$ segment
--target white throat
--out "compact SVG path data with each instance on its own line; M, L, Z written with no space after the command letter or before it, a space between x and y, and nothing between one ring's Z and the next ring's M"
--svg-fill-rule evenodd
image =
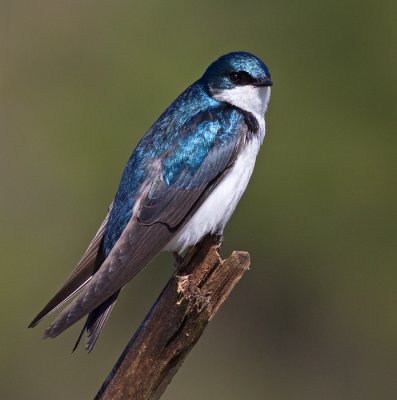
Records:
M237 86L232 89L227 89L213 93L213 97L218 100L231 104L243 110L251 113L255 116L259 123L264 119L264 115L267 109L270 98L271 91L270 87L259 87L248 85L243 86Z

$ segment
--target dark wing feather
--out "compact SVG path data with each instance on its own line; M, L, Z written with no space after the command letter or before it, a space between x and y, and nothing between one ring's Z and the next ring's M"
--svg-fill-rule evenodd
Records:
M234 162L241 146L245 141L246 135L244 131L247 129L244 124L240 129L239 135L237 135L220 146L214 145L208 153L198 168L193 173L187 169L183 169L171 186L167 185L162 176L157 177L152 184L148 194L141 207L138 216L139 222L146 225L151 225L158 222L164 223L172 230L177 229L182 222L186 222L186 217L199 200L200 205L213 189L217 185L215 184L224 173Z
M99 306L121 288L131 279L160 252L172 236L166 226L162 224L156 224L149 227L139 224L134 217L126 227L121 236L107 258L98 271L74 300L63 310L55 321L45 332L44 337L55 337L81 318L86 314L92 311Z
M33 327L39 323L41 319L54 311L61 306L71 297L84 287L84 286L91 278L95 271L95 265L99 249L112 206L111 203L108 213L86 251L73 271L61 288L38 314L29 325L29 328Z
M177 177L171 185L167 185L162 175L154 179L149 190L141 199L137 199L139 212L132 217L108 256L99 269L77 297L66 307L50 327L45 331L45 337L54 337L58 335L85 315L100 305L119 290L161 251L174 235L174 230L189 219L194 211L202 204L219 182L228 169L235 161L239 152L240 146L244 145L247 134L247 126L243 122L239 125L235 124L235 132L220 146L212 146L206 154L199 167L193 172L187 167L180 170Z

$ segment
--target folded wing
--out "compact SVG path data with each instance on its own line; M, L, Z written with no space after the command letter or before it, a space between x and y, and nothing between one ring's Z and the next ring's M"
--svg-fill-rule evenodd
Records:
M45 333L45 337L55 337L88 313L95 309L117 292L160 252L172 238L176 230L185 223L209 195L236 160L240 147L244 145L249 131L243 117L237 110L222 108L215 117L203 113L197 116L197 122L190 121L182 135L177 138L178 143L172 145L163 156L161 173L156 176L149 176L144 185L149 189L138 199L135 207L138 211L132 217L102 265L77 296L62 312ZM229 123L232 112L233 124ZM183 150L190 148L189 153Z

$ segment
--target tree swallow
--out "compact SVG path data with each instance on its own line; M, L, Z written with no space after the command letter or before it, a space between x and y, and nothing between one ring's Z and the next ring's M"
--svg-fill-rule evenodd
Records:
M186 89L165 111L143 137L133 152L125 167L117 193L101 226L75 269L61 288L31 323L29 327L33 327L42 319L73 297L72 300L45 332L44 337L55 337L88 313L88 318L78 339L75 348L86 330L87 334L86 350L91 351L110 314L122 287L148 264L160 251L167 250L179 254L189 247L195 245L208 233L222 233L248 184L258 152L265 135L265 116L270 96L272 81L268 68L258 57L246 52L234 52L222 56L210 65L201 78Z

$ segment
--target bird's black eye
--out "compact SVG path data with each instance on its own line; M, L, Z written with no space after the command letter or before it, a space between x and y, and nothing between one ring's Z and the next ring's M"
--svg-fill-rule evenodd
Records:
M229 74L229 80L234 84L239 84L241 82L242 74L234 71Z
M243 71L234 71L230 73L229 73L228 77L229 81L235 85L243 86L244 85L249 85L254 83L254 80L247 72Z

